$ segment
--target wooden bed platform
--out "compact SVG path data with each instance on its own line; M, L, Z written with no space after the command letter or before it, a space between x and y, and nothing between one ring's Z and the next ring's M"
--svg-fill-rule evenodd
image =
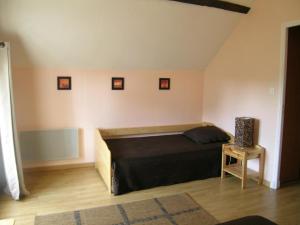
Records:
M213 125L212 123L202 122L203 123L191 124L178 125L164 126L142 127L132 128L128 128L106 129L96 129L95 134L96 157L96 161L95 165L97 170L101 176L104 182L105 183L110 194L112 193L112 171L111 167L112 163L112 159L111 152L106 144L105 139L136 136L143 135L163 134L181 132L191 129L196 127ZM231 137L233 136L229 134Z

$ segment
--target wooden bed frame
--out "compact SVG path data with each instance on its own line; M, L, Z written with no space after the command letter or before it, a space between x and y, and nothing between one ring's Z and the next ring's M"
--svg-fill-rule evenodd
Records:
M110 194L112 193L112 172L111 168L112 160L111 153L104 139L113 138L128 137L133 136L146 135L161 134L181 132L197 127L204 126L213 125L212 123L202 122L203 123L191 124L164 126L143 127L131 128L104 129L96 129L95 133L96 161L95 166L97 170L101 176ZM229 134L231 137L233 135Z

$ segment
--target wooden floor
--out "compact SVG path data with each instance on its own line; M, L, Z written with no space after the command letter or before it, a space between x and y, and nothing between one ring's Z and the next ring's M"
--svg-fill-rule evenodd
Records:
M60 171L52 171L26 174L26 184L32 194L21 201L17 202L5 196L0 197L0 219L9 218L16 218L15 224L19 225L23 224L30 225L34 224L34 219L35 215L40 215L108 205L180 193L187 192L203 207L221 222L248 215L258 214L266 217L281 225L300 225L300 183L274 191L250 181L247 190L241 190L240 185L240 180L232 177L229 177L222 181L218 178L214 178L200 181L196 181L177 185L161 187L127 194L115 197L108 194L104 185L96 172L93 168L83 168Z

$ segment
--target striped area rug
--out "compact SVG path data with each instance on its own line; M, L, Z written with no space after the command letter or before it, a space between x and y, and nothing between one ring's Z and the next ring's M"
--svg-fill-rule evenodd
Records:
M218 223L218 221L193 200L188 194L181 194L180 195L176 195L128 203L102 207L81 210L72 212L69 212L40 216L35 217L35 225L214 225Z

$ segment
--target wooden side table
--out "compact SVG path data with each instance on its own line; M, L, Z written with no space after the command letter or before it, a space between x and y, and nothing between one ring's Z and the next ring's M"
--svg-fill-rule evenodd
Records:
M253 146L255 147L249 148L242 148L237 146L233 144L223 144L222 151L222 166L221 176L222 180L225 176L226 172L242 180L242 189L246 188L247 181L249 169L247 169L247 160L251 159L255 159L258 158L259 160L259 170L258 174L256 173L255 175L258 175L258 184L263 184L264 169L265 153L265 149L258 145ZM233 157L233 158L237 159L237 163L226 165L226 160L227 156Z

